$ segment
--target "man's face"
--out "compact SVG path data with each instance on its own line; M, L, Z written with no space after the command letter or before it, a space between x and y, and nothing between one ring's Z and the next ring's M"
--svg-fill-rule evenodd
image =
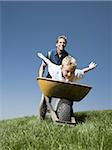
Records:
M72 81L74 77L75 68L70 66L71 65L64 65L64 67L63 65L61 69L62 73L62 74L66 81Z
M56 44L57 50L57 51L61 53L64 49L66 46L66 41L62 38L60 38Z

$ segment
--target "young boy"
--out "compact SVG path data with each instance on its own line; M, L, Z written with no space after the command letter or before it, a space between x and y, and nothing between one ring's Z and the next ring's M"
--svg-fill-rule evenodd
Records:
M96 66L96 64L92 62L89 65L89 66L80 70L81 69L77 69L77 66L76 59L71 56L67 56L62 60L62 64L61 65L57 65L53 63L41 53L37 53L38 56L45 61L48 66L48 70L52 78L53 79L57 79L61 81L67 81L72 82L83 78L84 74L89 71L95 68Z
M45 62L48 66L48 70L52 78L53 79L62 81L71 82L75 82L77 80L82 79L85 73L95 68L96 66L96 64L92 62L89 65L89 66L80 70L81 69L77 69L77 64L75 58L74 58L71 56L67 56L62 60L62 64L61 65L57 65L53 63L41 53L37 53L38 56L45 61ZM71 113L70 116L69 116L65 118L64 116L64 120L70 121L72 116L73 116L73 112L72 108L73 102L63 99L62 99L58 101L57 100L58 104L56 106L57 113L60 120L63 120L63 116L62 114L64 114L64 110L58 106L61 104L61 105L66 104L71 106L67 108L70 108ZM61 115L60 116L60 112L61 110Z

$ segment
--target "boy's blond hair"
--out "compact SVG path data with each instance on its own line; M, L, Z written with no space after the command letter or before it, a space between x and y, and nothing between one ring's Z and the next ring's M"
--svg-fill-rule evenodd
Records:
M76 59L69 55L65 57L62 61L62 67L66 65L68 65L75 69L76 69L77 66Z

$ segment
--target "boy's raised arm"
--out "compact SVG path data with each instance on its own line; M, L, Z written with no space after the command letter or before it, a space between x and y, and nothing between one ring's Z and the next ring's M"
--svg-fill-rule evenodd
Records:
M39 57L44 61L48 64L46 65L49 65L53 63L41 53L39 52L37 53L38 57Z
M93 69L97 66L97 64L93 62L91 62L88 67L87 67L83 69L82 69L84 73L85 73Z
M38 51L37 56L40 57L48 66L48 71L50 74L53 79L58 70L59 66L53 63L41 53L39 52Z

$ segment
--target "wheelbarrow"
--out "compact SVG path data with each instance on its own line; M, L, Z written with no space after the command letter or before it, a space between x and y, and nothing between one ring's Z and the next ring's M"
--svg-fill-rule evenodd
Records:
M81 101L84 97L88 94L92 87L88 86L88 85L71 82L68 82L56 80L54 80L50 78L44 78L46 77L39 78L39 77L37 78L38 84L42 92L45 96L46 103L49 110L50 110L50 114L53 121L59 123L76 124L76 122L75 117L71 117L71 113L72 105L71 105L74 101L77 102ZM56 112L53 108L52 104L50 103L49 102L49 96L50 98L52 97L57 99L58 100L59 100L58 106Z

